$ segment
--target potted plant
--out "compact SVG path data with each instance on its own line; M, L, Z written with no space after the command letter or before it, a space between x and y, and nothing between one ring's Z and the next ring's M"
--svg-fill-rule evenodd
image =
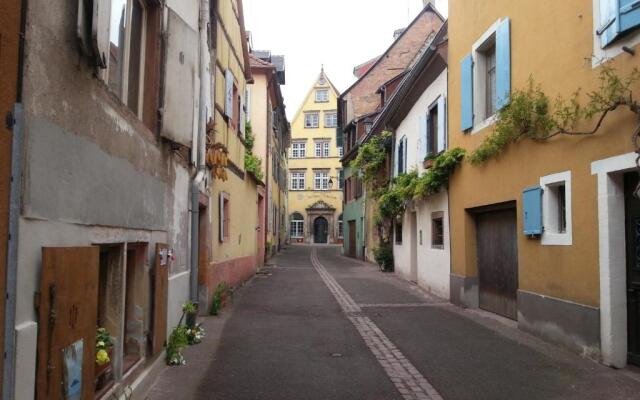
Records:
M198 304L190 301L189 301L183 305L182 310L183 308L183 313L186 317L186 323L187 327L193 327L196 325L196 321L198 312Z
M427 155L423 161L423 166L425 169L429 169L430 168L434 165L437 154L433 153L431 153Z
M375 260L378 264L381 270L385 272L392 272L394 269L394 264L393 249L391 243L388 241L382 241L373 251Z
M110 370L113 345L113 339L107 329L102 327L97 327L96 336L95 373L97 387L102 387L107 378L107 376Z

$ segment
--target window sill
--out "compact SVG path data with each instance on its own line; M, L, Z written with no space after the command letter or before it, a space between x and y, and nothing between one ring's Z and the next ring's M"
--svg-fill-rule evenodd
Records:
M431 248L437 250L444 250L444 245L431 245Z
M541 245L552 246L572 246L572 233L558 233L544 232L541 238Z
M493 114L493 115L487 118L479 124L475 125L470 133L472 135L476 134L482 131L488 127L494 124L497 120L497 114Z

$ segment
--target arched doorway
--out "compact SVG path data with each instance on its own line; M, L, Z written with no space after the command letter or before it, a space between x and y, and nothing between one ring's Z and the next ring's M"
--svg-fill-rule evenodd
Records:
M314 243L327 243L328 235L328 222L326 218L322 217L317 217L314 222Z

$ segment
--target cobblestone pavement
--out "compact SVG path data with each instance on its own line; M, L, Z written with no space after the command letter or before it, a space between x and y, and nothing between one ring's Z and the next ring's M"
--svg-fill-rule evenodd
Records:
M149 394L152 400L179 399L453 399L640 399L640 373L630 370L616 371L543 342L517 329L514 323L482 312L459 309L390 274L381 273L374 266L341 256L336 246L291 246L273 260L267 274L258 275L239 291L232 306L220 316L204 319L207 336L204 342L186 350L187 367L165 368Z

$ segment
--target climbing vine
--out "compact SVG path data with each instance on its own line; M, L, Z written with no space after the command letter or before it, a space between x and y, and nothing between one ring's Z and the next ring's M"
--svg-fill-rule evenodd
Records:
M581 93L579 89L568 99L558 97L553 103L530 76L528 88L524 89L517 89L512 92L510 104L498 111L493 131L469 157L470 162L477 165L500 154L507 145L515 142L524 137L536 141L544 141L559 135L578 136L592 135L596 133L609 113L619 108L625 108L637 115L640 122L640 104L633 96L631 86L640 79L640 70L636 67L625 77L621 77L613 67L606 65L601 68L599 78L599 87L586 95L587 99L585 104L581 103ZM596 117L595 124L591 130L583 131L574 130L577 123L584 120L590 120ZM634 133L633 139L635 144L640 133L640 123Z
M258 157L253 154L253 149L255 141L255 138L252 133L252 129L251 125L248 121L245 126L245 137L244 141L246 150L244 158L244 165L246 170L254 174L254 175L258 180L262 180L264 177L262 170L262 160Z
M353 169L358 171L365 184L369 185L374 188L383 185L389 181L384 174L384 167L386 156L390 151L392 146L392 133L388 131L384 131L379 135L374 136L369 140L360 146L356 158L348 165Z

